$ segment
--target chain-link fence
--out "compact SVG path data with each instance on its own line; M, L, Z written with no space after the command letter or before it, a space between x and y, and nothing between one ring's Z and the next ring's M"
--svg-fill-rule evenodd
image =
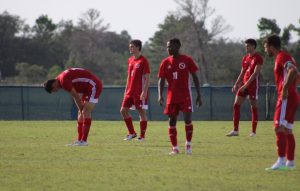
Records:
M70 95L62 90L52 95L45 92L42 87L26 86L0 86L0 120L65 120L76 119L77 115L77 109ZM235 96L231 91L231 87L227 86L212 86L210 87L201 87L201 92L203 105L199 108L194 107L193 120L232 120L232 108ZM120 120L121 117L119 112L123 97L124 87L104 87L98 103L93 112L93 119L98 120ZM259 90L259 100L258 102L259 120L272 120L277 94L274 86L262 86ZM168 118L163 113L163 108L157 102L157 87L149 87L149 103L148 118L151 120L165 120ZM250 106L247 99L241 108L241 120L250 120L251 118ZM137 112L131 112L132 116L137 119ZM195 89L193 89L193 101L195 104ZM296 120L300 120L300 113L297 112Z

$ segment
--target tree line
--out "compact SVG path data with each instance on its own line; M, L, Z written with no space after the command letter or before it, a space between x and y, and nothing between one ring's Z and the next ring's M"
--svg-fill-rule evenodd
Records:
M88 9L79 19L75 25L72 20L55 23L46 15L42 15L37 18L33 26L29 26L19 16L4 12L0 14L0 84L39 84L46 79L53 78L67 67L82 67L91 70L101 78L105 85L122 85L126 84L127 68L127 60L129 56L128 43L132 38L126 29L119 33L109 31L109 24L105 23L99 11L95 9ZM161 60L167 56L166 47L167 40L176 37L182 40L182 52L192 56L200 67L200 78L202 84L219 85L228 85L233 84L239 74L241 67L241 58L245 53L243 41L237 42L221 37L227 32L231 30L231 26L227 24L223 17L215 15L215 10L209 6L209 0L174 0L178 6L178 10L167 15L153 36L144 44L143 53L149 60L151 69L151 84L155 85L157 81L157 73ZM283 48L288 50L300 64L300 27L291 24L282 29L277 24L275 19L262 18L258 20L257 29L260 33L257 50L264 56L262 44L263 39L270 34L279 34L283 43ZM261 79L262 83L273 83L273 60L266 57L262 72ZM292 32L297 34L298 41L290 42Z

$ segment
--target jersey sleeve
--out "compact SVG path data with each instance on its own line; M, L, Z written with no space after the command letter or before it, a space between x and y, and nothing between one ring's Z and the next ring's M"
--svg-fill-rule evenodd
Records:
M150 69L148 60L145 58L143 64L144 62L143 74L149 74L150 73Z
M190 64L189 69L189 71L192 73L194 73L198 71L199 69L195 62L194 62L192 58L189 58L189 64L190 62L189 66Z
M257 54L256 61L256 65L263 65L263 60L262 56L258 55Z
M158 73L158 77L161 78L165 78L166 77L165 70L165 66L166 60L163 60L160 65L159 72Z

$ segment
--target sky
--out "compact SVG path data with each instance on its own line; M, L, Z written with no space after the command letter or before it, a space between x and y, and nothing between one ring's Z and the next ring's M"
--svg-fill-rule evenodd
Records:
M41 15L47 15L55 24L62 20L72 20L75 25L84 12L91 8L99 10L104 21L104 24L110 24L109 30L119 33L123 30L127 30L133 39L140 39L144 42L151 38L158 29L158 25L163 23L164 19L168 13L176 11L178 7L174 0L0 0L0 13L7 11L11 14L18 16L31 26L33 26L36 19ZM276 19L278 25L282 28L290 24L293 24L299 27L300 11L299 12L300 0L253 0L249 1L241 0L210 0L208 5L216 10L211 19L219 15L225 19L226 23L231 26L231 30L222 36L234 40L243 40L247 38L258 38L259 34L257 27L258 20L262 17ZM292 41L296 39L294 33Z

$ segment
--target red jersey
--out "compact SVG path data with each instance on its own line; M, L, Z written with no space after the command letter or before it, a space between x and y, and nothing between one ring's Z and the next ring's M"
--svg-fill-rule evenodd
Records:
M283 87L283 84L287 76L288 72L287 67L289 64L294 64L292 65L296 66L296 63L293 57L292 57L286 52L280 51L276 57L275 59L274 72L276 86L278 97L279 98L281 99L281 95ZM296 87L296 80L294 80L290 86L288 90L288 97L297 97L298 95Z
M100 80L100 79L87 70L80 68L71 68L66 70L59 74L56 78L59 82L60 86L65 90L69 92L71 91L73 87L75 88L76 92L81 93L86 93L92 90L90 88L97 87L99 88L103 86Z
M132 96L135 97L140 96L141 93L143 89L145 82L145 74L149 74L150 72L149 64L147 60L144 56L141 56L137 59L133 56L128 59L128 79L126 91L126 95Z
M249 79L254 72L256 66L259 65L263 65L263 59L259 54L255 53L251 56L248 53L247 55L243 57L242 62L242 68L246 71L243 78L243 84L245 84ZM251 86L259 87L258 86L258 81L259 75L258 75L255 80L252 81L250 85Z
M166 78L166 79L168 83L167 98L166 103L169 104L178 103L182 103L186 101L187 99L191 99L191 90L190 73L195 73L198 69L197 65L195 63L191 57L184 55L179 55L175 59L172 55L166 58L161 62L158 75L159 78Z

